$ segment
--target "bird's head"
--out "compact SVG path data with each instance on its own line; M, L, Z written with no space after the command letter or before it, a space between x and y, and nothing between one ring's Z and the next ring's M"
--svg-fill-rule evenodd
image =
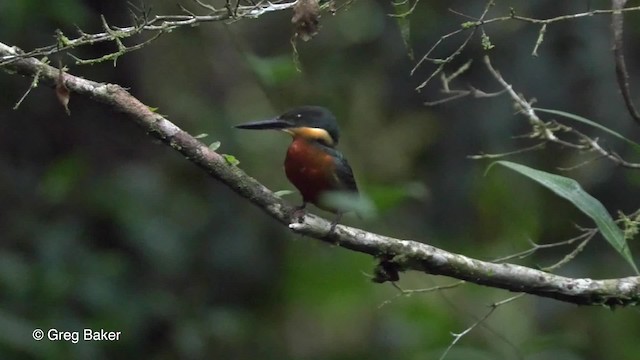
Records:
M251 122L234 126L237 128L243 129L264 130L271 129L280 130L291 134L294 138L299 137L314 141L317 141L327 146L333 147L337 145L339 140L339 132L337 122L334 115L327 108L316 106L305 106L292 109L273 119Z

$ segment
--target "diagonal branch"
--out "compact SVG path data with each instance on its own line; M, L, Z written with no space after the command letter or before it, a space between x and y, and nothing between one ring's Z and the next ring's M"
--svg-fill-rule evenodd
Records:
M539 118L536 111L526 99L522 95L517 93L512 87L493 66L488 55L484 55L484 59L485 65L491 74L503 87L514 102L519 112L523 114L528 120L533 129L533 133L526 135L530 138L537 138L549 142L558 144L568 148L586 152L594 152L620 166L632 169L640 169L640 163L632 163L625 160L618 154L602 147L598 142L598 138L592 138L571 127L552 121L546 123ZM571 133L577 136L581 142L578 143L564 140L557 136L555 132L566 133Z
M517 292L522 292L572 303L588 305L636 305L640 298L640 276L616 279L596 280L585 278L576 279L560 276L514 264L486 262L442 250L420 242L396 239L355 228L340 225L329 235L330 222L322 218L309 214L299 223L293 214L296 208L285 203L266 187L228 162L220 155L157 113L152 112L149 108L118 85L99 83L65 73L63 81L69 91L108 105L114 110L123 113L147 132L180 153L241 196L293 231L347 249L372 255L380 259L380 266L384 266L386 271L401 271L414 270L431 274L447 276L474 283ZM1 67L9 72L31 77L38 75L41 83L54 88L60 71L34 58L23 58ZM0 42L0 56L13 56L19 51Z
M640 114L637 109L632 100L629 82L629 75L626 66L623 48L623 29L624 15L621 11L628 0L612 0L612 10L614 11L611 16L612 20L611 27L613 35L613 51L617 82L629 113L635 122L640 125Z

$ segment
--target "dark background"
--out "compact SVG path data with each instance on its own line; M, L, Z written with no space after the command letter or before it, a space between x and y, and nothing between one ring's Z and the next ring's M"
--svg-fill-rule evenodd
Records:
M461 332L485 314L489 305L513 294L469 284L451 290L394 298L398 291L389 284L376 285L367 278L375 264L373 258L296 236L130 122L104 106L72 94L68 118L50 88L35 88L16 112L11 109L29 85L31 80L2 73L0 79L0 358L38 358L267 359L436 359L452 340L451 332ZM231 125L270 117L301 104L328 106L338 117L342 131L340 148L352 163L359 185L379 207L377 219L363 220L347 216L346 223L399 238L414 239L480 259L492 259L529 248L529 241L542 243L565 240L578 234L575 225L594 225L568 203L527 179L499 167L484 175L488 161L473 161L466 156L483 152L506 152L534 144L514 137L530 130L506 96L489 99L465 99L430 108L422 103L441 97L437 80L419 93L414 90L435 68L427 64L410 76L412 67L390 2L359 0L334 16L324 12L321 31L312 41L298 43L301 73L292 61L290 10L269 14L256 19L179 29L113 63L76 67L68 56L51 56L52 65L62 60L72 74L129 87L131 93L191 134L209 133L204 142L221 141L220 152L237 156L241 168L273 190L292 189L281 168L289 138L283 134L236 131ZM588 117L637 141L639 130L627 114L615 83L608 16L594 16L550 25L537 57L530 56L540 27L510 20L484 27L495 47L489 53L506 80L542 107L558 109ZM502 307L455 346L447 359L636 359L640 351L640 318L637 310L581 307L529 296ZM55 28L72 37L76 25L88 32L101 32L100 13L113 25L130 25L126 1L39 0L0 1L0 41L27 50L53 43ZM637 210L640 174L600 160L566 173L556 167L574 165L591 157L549 145L546 150L512 157L513 161L574 178L612 212ZM423 2L409 18L413 51L419 59L440 37L470 20L447 11L447 7L477 17L485 5L484 1ZM630 276L628 265L599 237L575 260L558 272L566 276L603 278ZM488 17L506 15L512 6L520 14L543 18L610 6L608 1L498 1ZM35 342L30 335L34 328L80 331L84 328L122 331L120 342ZM486 91L500 90L481 63L484 52L476 36L448 72L472 57L472 69L454 84L463 88L469 83ZM633 89L640 89L638 13L626 15L626 53ZM403 275L399 286L409 290L450 283L452 279L409 273ZM562 258L571 248L544 251L519 262L529 266L546 266ZM116 49L111 42L73 51L80 58L99 57ZM146 1L157 14L179 13L175 0ZM434 55L447 56L463 41L464 35L446 40ZM627 147L598 133L605 145L635 160ZM297 193L287 198L298 203Z

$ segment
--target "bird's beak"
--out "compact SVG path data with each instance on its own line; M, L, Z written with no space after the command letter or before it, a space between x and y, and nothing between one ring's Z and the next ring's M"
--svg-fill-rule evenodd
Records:
M291 122L278 118L273 118L275 119L257 121L253 122L244 123L244 124L237 125L234 127L241 129L263 130L272 129L281 130L295 126Z

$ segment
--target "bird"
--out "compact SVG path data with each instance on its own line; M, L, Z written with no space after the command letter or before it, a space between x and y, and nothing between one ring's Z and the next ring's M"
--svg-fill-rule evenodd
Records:
M337 214L336 218L331 224L330 232L334 231L344 212L349 210L326 201L328 195L334 193L359 196L358 189L351 166L341 152L336 149L340 136L336 117L327 109L320 106L302 106L289 110L273 119L250 122L234 126L239 129L260 130L279 130L291 135L293 139L287 151L284 163L284 168L287 178L299 191L302 197L302 204L296 207L296 212L302 212L309 202L319 208Z

